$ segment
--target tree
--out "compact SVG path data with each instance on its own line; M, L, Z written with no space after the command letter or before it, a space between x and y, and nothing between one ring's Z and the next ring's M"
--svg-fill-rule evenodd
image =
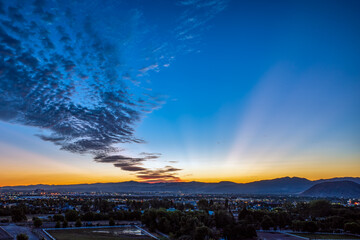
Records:
M243 209L239 212L238 216L238 220L242 220L246 218L250 213L249 212L246 208L247 207L243 207Z
M228 208L229 204L229 201L226 197L225 202L225 208Z
M340 216L331 216L327 218L326 219L326 223L327 223L329 228L334 229L342 229L344 226L345 218Z
M113 218L110 218L109 222L109 226L114 226L115 224L115 222Z
M199 209L202 210L207 210L209 208L209 204L207 200L205 199L200 199L197 204Z
M34 217L33 220L33 224L35 228L38 228L42 226L42 220L40 218Z
M310 215L316 217L325 217L330 215L332 208L332 206L330 202L326 200L321 199L319 200L315 200L310 202Z
M209 239L211 237L212 233L210 229L208 227L204 226L199 226L201 227L197 227L195 231L194 239L197 240L202 240Z
M171 229L171 225L169 219L168 221L168 216L164 216L160 218L158 224L157 223L158 227L158 228L161 232L165 233L169 233L170 229Z
M303 221L295 220L293 221L292 222L292 230L295 231L302 231L303 229L304 222Z
M29 238L26 234L22 233L20 234L18 234L16 238L18 240L28 240Z
M27 218L23 209L19 208L13 208L15 209L11 209L11 213L12 221L15 222L19 222L25 220L27 220Z
M60 228L61 226L60 220L59 222L58 220L55 226L55 228Z
M292 212L294 209L294 205L291 203L293 202L287 201L283 204L283 208L288 212Z
M312 232L316 232L318 229L318 227L315 222L311 221L307 221L306 223L305 221L304 227L304 231L314 233Z
M257 235L255 227L252 225L248 225L245 229L245 234L247 238L250 238L257 237Z
M279 212L277 212L275 216L276 216L276 225L278 225L280 229L283 228L291 222L290 216L287 212L281 211Z
M89 203L86 202L82 204L81 207L81 211L84 212L88 212L90 210Z
M64 216L61 214L56 214L53 216L53 220L56 221L64 221Z
M255 228L251 225L235 224L237 225L230 225L225 227L224 230L224 237L230 240L250 239L255 237L257 236Z
M65 219L68 221L76 221L78 218L78 212L74 210L70 210L66 212L65 215Z
M82 223L80 219L77 219L75 225L75 227L81 227L82 225Z
M217 227L219 228L223 228L223 227L231 225L233 222L233 218L229 215L227 211L221 210L215 212L215 222Z
M85 221L93 221L95 217L95 214L92 212L87 212L82 216L82 220Z
M266 214L263 218L263 220L261 222L261 226L263 230L269 230L271 226L272 228L274 225L274 223L272 219L267 215Z
M68 226L68 221L66 220L64 220L62 226L63 228L67 228Z

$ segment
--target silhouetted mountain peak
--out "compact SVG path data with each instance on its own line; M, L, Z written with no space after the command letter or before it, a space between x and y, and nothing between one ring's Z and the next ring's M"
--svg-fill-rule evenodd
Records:
M346 180L347 181L341 181L323 182L316 184L308 189L309 190L304 191L301 195L307 196L320 197L343 197L347 198L356 197L360 197L360 184L356 183L355 182Z

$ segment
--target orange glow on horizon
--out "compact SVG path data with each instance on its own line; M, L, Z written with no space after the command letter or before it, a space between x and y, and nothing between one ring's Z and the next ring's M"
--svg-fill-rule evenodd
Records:
M136 178L126 178L110 176L109 177L103 176L91 177L83 175L75 174L53 174L49 175L27 175L20 177L21 176L6 177L0 176L0 187L9 186L34 185L40 184L51 185L63 185L82 184L105 183L123 182L130 181L134 181L148 183L175 182L191 182L193 181L209 183L216 183L224 181L239 183L246 183L263 180L269 180L277 178L290 177L294 177L305 178L310 180L314 180L341 177L359 177L359 175L330 175L326 174L321 176L310 177L306 177L301 175L271 175L256 177L235 177L213 178L210 177L206 178L201 178L196 177L190 178L181 178L180 180L172 181L156 180L158 181L142 181Z
M288 176L291 177L295 176L312 180L340 177L359 177L359 173L360 165L359 156L355 155L341 157L319 154L318 156L313 155L309 156L306 155L289 158L288 161L278 160L276 155L272 156L268 155L267 161L258 162L256 158L241 162L237 161L226 161L220 164L217 162L198 163L194 161L182 162L177 163L176 168L183 169L174 176L179 177L179 181L188 182L194 181L214 183L224 181L229 181L239 183L243 183L284 177ZM65 159L55 159L42 155L31 153L24 150L5 145L0 149L12 153L2 157L0 155L0 164L2 171L0 178L0 186L32 185L39 184L51 184L62 185L73 184L135 181L142 182L144 179L137 178L136 173L125 171L115 167L111 164L102 164L91 161L86 157L75 159L71 158ZM165 179L149 180L151 182L163 182Z

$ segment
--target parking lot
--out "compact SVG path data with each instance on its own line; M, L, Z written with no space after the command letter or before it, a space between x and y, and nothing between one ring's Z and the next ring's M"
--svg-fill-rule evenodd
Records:
M23 233L27 234L29 236L29 240L37 240L39 239L36 235L31 232L31 228L22 226L18 226L15 224L10 224L6 226L2 226L2 228L8 232L8 233L14 237L16 237L18 234Z

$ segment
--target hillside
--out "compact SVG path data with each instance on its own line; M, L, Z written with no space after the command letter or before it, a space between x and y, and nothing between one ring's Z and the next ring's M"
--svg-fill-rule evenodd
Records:
M331 182L325 182L319 183L309 188L308 190L304 191L301 195L305 196L320 197L342 197L347 198L356 197L360 197L360 184L356 183L352 181L335 181Z

